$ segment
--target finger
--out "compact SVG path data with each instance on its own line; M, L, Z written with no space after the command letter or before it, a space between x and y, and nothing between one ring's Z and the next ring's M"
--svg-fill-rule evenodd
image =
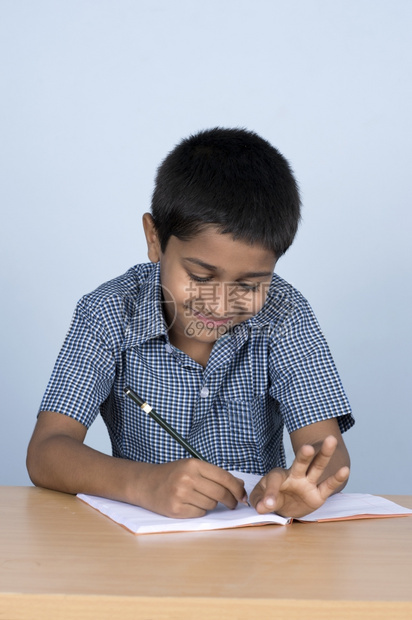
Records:
M296 454L295 458L289 470L289 475L292 477L301 478L306 477L309 468L313 460L315 454L315 450L312 445L304 444L299 449Z
M203 478L199 476L197 479L190 480L190 484L184 484L177 486L167 502L167 512L161 513L174 518L189 518L202 516L208 511L215 509L218 503L221 502L229 509L234 509L237 505L237 501L229 491L220 485Z
M188 504L192 506L194 509L198 510L204 514L207 512L215 509L218 503L218 501L202 493L197 491L193 491L192 495Z
M226 504L224 500L228 493L233 497L236 503L244 500L246 494L244 485L244 481L234 476L227 471L213 465L211 465L209 469L205 469L201 472L204 479L215 484L220 488L218 501ZM222 489L224 493L222 496Z
M265 514L275 511L278 507L278 502L279 490L287 475L287 471L280 469L273 470L263 478L255 487L249 497L251 503L258 513Z
M317 484L318 481L323 474L330 461L331 458L335 452L338 443L337 438L331 435L325 438L319 451L313 459L308 469L307 476L308 480L313 484Z
M187 519L186 515L190 515L190 517L203 515L207 512L215 509L219 502L223 504L230 509L236 508L238 502L229 491L220 485L211 482L207 480L199 486L199 490L193 489L185 504L181 505L180 512Z
M219 502L223 503L228 509L234 509L237 505L239 501L243 501L245 495L244 482L226 471L214 465L198 461L195 466L197 475L192 478L192 485L190 491L195 491L214 501L215 505ZM187 496L184 501L189 501Z
M185 487L197 490L205 495L223 503L228 507L235 507L239 501L243 501L245 494L244 482L227 471L219 467L209 463L192 458L181 460L181 474L185 481ZM217 486L207 486L208 483L213 485Z
M189 498L188 502L182 502L176 498L176 499L170 501L166 509L161 511L160 513L171 518L182 519L197 518L205 515L207 511L213 509L217 503L205 502L205 497L193 491L193 495Z
M217 483L203 478L196 487L196 491L201 494L206 498L215 502L215 506L219 502L223 504L230 509L234 509L243 496L239 499L234 496L227 488Z
M349 478L350 471L349 467L345 466L338 470L335 474L329 477L321 483L318 487L319 492L324 502L332 494Z
M242 485L243 491L243 495L242 499L238 500L239 501L249 507L251 507L251 504L250 504L248 495L244 485L244 481L242 479L235 477Z
M260 480L255 486L252 491L249 495L249 500L252 506L256 508L257 503L263 499L265 492L265 480L266 476Z

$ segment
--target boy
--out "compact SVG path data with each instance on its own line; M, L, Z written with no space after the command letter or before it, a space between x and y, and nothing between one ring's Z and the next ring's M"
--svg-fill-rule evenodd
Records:
M183 140L159 166L152 202L152 212L142 216L150 263L136 266L80 300L40 408L38 420L28 449L27 468L34 484L70 493L88 493L128 502L168 516L185 518L200 516L221 502L231 509L245 499L244 485L229 470L252 472L263 476L249 498L258 513L275 512L296 518L317 509L329 495L344 488L349 475L349 457L341 434L354 422L330 353L308 303L297 291L273 273L276 262L292 243L300 217L300 201L297 186L287 161L274 147L251 131L215 128ZM122 394L128 385L158 411L208 462L194 459L146 414ZM87 430L99 411L108 427L114 456L104 455L84 445ZM286 470L282 440L284 423L289 431L295 455L294 463Z

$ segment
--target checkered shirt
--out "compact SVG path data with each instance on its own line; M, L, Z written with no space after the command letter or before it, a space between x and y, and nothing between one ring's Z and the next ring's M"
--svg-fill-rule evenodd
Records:
M143 398L210 462L229 470L234 469L263 475L275 466L286 467L283 443L283 425L290 432L315 422L337 417L342 432L354 424L350 408L326 342L311 308L299 292L274 273L265 305L254 317L240 324L216 342L205 369L170 343L162 309L159 264L142 264L132 268L123 275L102 285L79 301L40 408L68 415L89 428L99 411L109 431L114 456L144 462L162 463L189 456L185 450L131 400L123 395L123 388L128 385Z

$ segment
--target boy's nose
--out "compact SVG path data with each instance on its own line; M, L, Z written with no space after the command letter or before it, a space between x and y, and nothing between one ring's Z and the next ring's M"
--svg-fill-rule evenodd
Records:
M209 314L216 318L225 319L230 313L230 305L227 298L227 284L223 282L224 283L216 283L215 288L213 300L209 300L205 301L205 308Z

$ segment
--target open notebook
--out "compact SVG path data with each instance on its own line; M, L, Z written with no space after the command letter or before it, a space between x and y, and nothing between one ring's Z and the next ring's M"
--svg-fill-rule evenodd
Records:
M191 531L199 531L271 524L285 525L292 520L275 514L258 515L254 509L240 503L234 511L230 510L219 504L215 510L211 511L202 517L191 519L174 519L162 516L142 508L125 503L94 496L79 494L77 497L114 521L136 534ZM412 510L403 507L381 497L367 494L352 494L340 493L330 497L321 508L298 520L306 522L365 518L388 517L412 515ZM260 476L238 472L230 472L244 480L247 493L250 494L256 483L260 480Z

